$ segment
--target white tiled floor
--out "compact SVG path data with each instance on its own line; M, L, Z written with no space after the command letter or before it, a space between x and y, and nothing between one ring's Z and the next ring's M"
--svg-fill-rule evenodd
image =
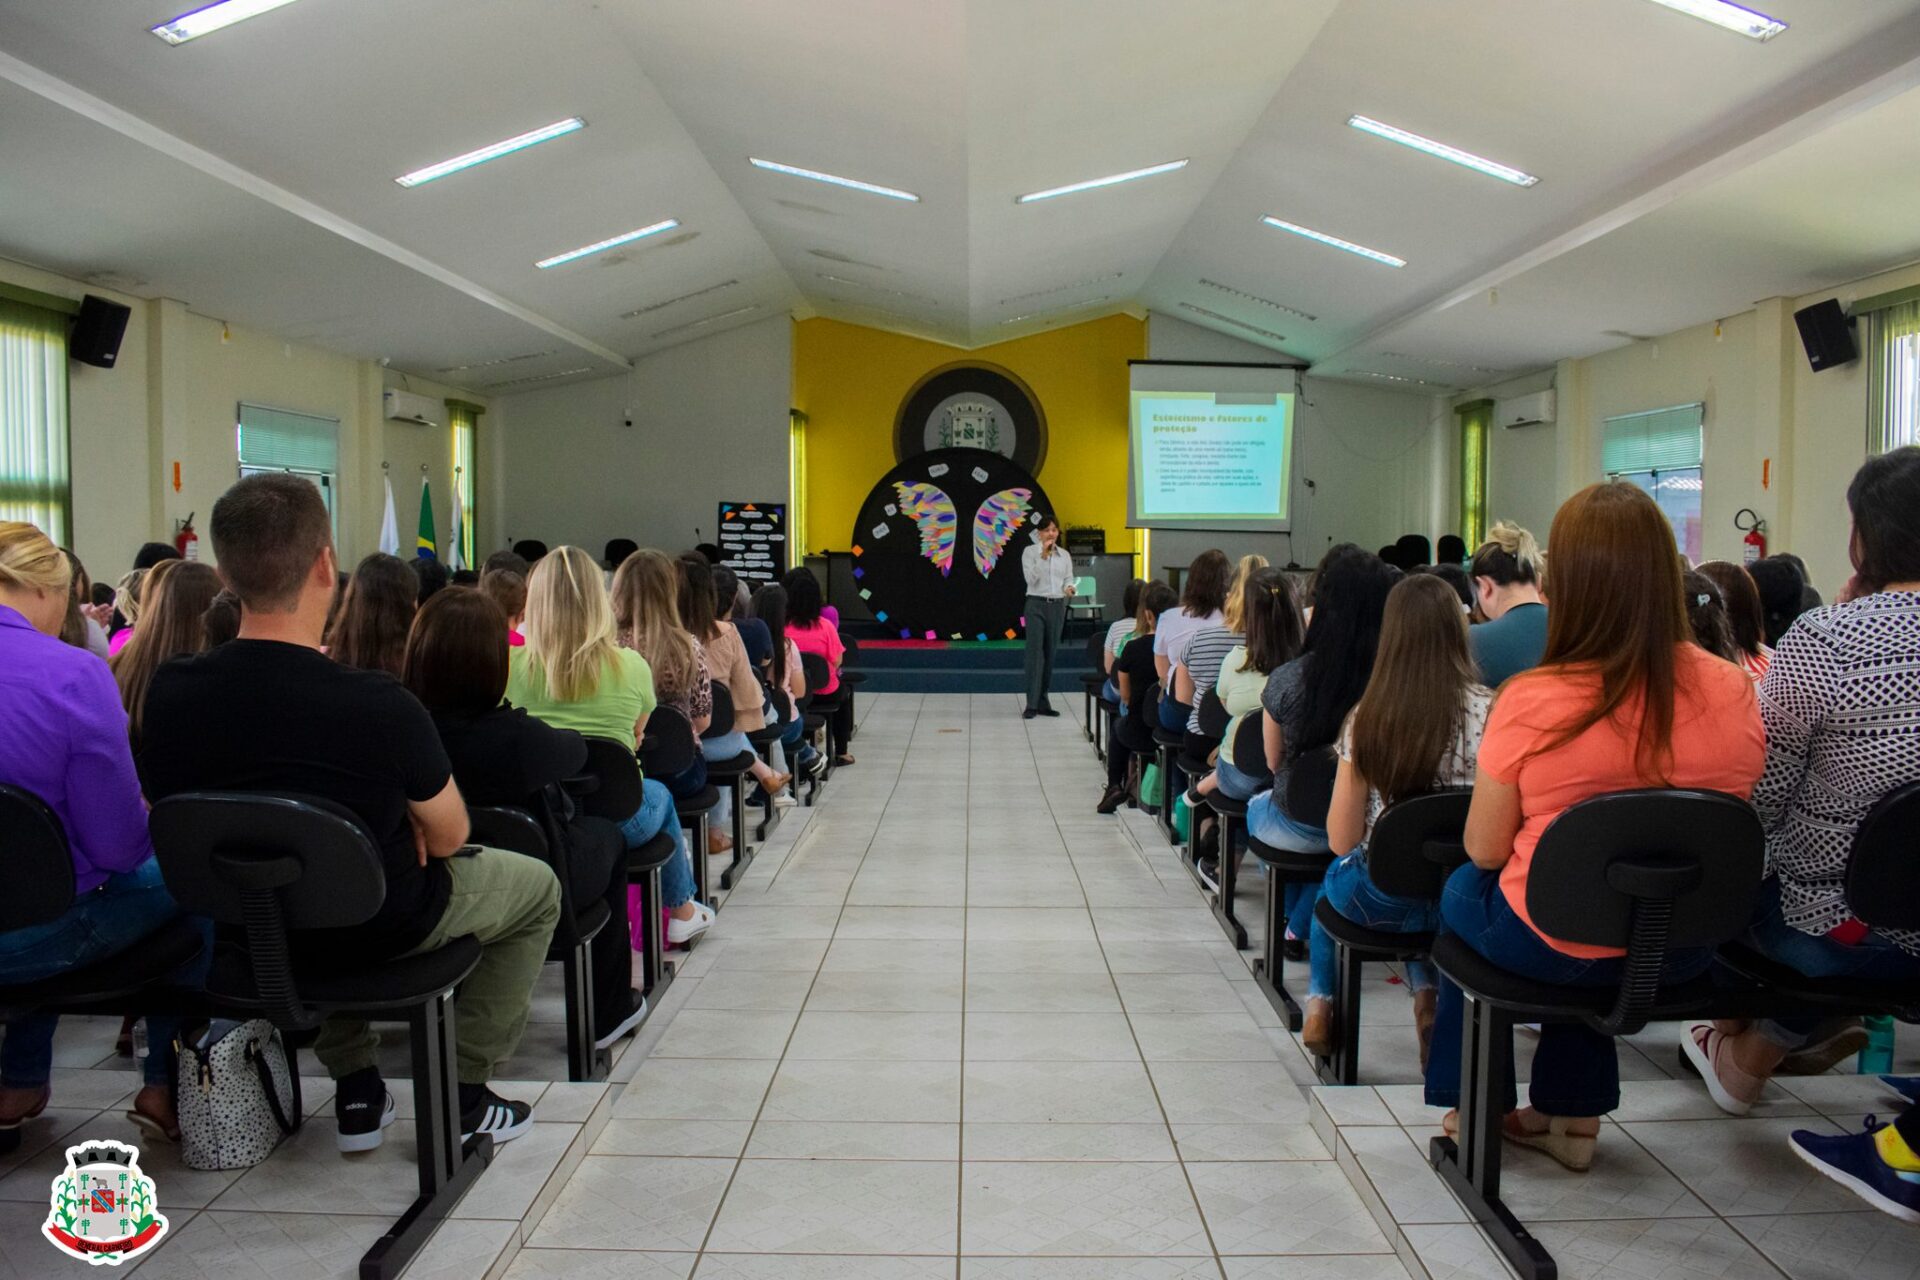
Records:
M506 1093L537 1100L537 1132L506 1147L409 1274L419 1277L595 1277L659 1280L1374 1280L1507 1274L1425 1162L1438 1114L1422 1106L1407 991L1384 968L1367 970L1361 1088L1318 1089L1299 1051L1146 814L1094 815L1102 774L1072 715L1022 722L1010 696L863 697L858 765L835 775L816 809L791 809L638 1039L622 1047L609 1085L546 1084L564 1078L558 991L548 972ZM1887 1101L1870 1081L1838 1076L1786 1082L1750 1120L1727 1121L1674 1062L1672 1027L1655 1027L1619 1046L1626 1091L1591 1173L1578 1178L1525 1151L1508 1156L1509 1202L1559 1258L1563 1275L1591 1280L1875 1280L1920 1277L1920 1235L1807 1175L1781 1146L1792 1126L1849 1126ZM307 1106L320 1119L255 1170L193 1174L164 1149L145 1154L174 1234L139 1270L151 1275L345 1276L410 1194L410 1090L397 1086L403 1119L382 1151L347 1159L333 1152L328 1083L310 1079ZM68 1140L119 1135L133 1076L111 1056L112 1025L74 1019L61 1029L55 1106L0 1165L0 1277L55 1275L56 1260L37 1236L48 1182ZM1257 931L1261 881L1247 877L1240 914ZM389 1038L389 1075L405 1077L404 1040Z

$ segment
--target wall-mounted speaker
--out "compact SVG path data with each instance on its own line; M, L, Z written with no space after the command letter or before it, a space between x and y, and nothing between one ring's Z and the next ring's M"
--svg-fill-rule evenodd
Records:
M89 365L109 369L115 367L118 353L130 315L130 308L92 295L85 295L69 339L69 354L72 359Z
M1812 370L1816 372L1854 361L1858 354L1850 320L1836 299L1829 299L1795 312L1795 318Z

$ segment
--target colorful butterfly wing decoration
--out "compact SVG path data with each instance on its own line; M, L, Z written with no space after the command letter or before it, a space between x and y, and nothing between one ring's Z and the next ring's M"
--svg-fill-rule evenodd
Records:
M953 502L943 490L933 484L897 482L893 483L898 495L900 508L913 518L920 533L922 554L936 566L944 577L950 573L954 554L957 523L957 515Z
M1024 526L1026 513L1030 510L1031 489L1011 488L996 493L983 501L974 518L973 553L976 566L983 577L990 576L1014 532Z

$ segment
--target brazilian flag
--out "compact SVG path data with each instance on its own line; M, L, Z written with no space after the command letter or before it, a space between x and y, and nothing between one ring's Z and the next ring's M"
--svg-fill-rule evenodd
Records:
M422 492L416 545L417 549L417 558L437 559L437 548L435 524L431 502L429 482L423 477Z

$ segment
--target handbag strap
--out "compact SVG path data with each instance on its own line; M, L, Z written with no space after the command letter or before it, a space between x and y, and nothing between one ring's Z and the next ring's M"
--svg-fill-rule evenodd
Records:
M283 1107L264 1052L258 1039L250 1039L246 1053L260 1079L263 1091L274 1119L284 1135L291 1135L296 1127L289 1120Z

